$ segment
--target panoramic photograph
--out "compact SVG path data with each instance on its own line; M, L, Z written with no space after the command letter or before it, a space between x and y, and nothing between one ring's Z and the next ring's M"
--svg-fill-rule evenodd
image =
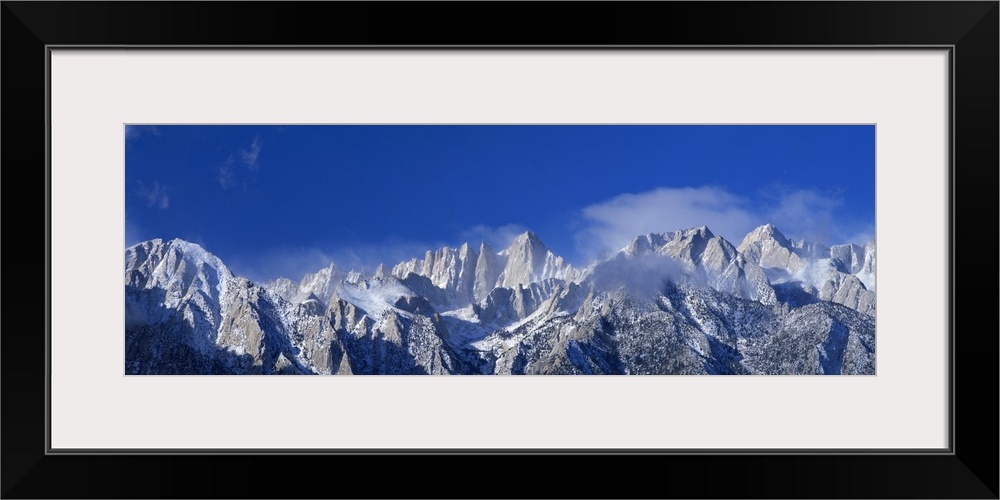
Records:
M124 126L124 366L126 375L872 375L876 374L875 125L181 125L145 124Z

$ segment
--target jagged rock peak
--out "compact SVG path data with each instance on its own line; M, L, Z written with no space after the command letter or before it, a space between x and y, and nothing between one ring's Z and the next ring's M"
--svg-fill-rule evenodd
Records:
M527 231L515 238L508 247L499 254L507 260L495 286L512 288L518 285L525 285L549 277L544 275L546 260L551 253L533 231ZM548 270L554 274L555 269Z
M163 284L174 281L189 285L193 282L206 283L215 286L234 276L220 259L197 244L176 238L167 242L161 239L150 240L133 245L126 249L125 281L127 285L143 287Z
M176 250L189 259L196 262L203 262L209 264L213 267L220 269L226 269L225 264L216 256L199 245L179 238L175 238L164 244L162 239L152 240L153 246L162 246L166 249Z
M319 316L323 315L326 308L326 306L321 299L314 294L310 293L307 298L298 304L298 311L303 314L314 316Z
M698 227L689 229L684 232L685 236L692 235L696 235L700 236L704 238L712 238L716 236L712 232L707 226L703 225Z
M713 234L706 225L694 228L660 233L650 233L635 238L619 252L627 256L633 256L649 254L655 254L677 256L685 249L694 246L704 247L708 241L715 241L728 252L735 249L729 242Z
M363 282L367 278L367 274L363 270L359 271L351 269L343 280L347 283L354 284L358 284Z
M804 246L781 247L774 236L754 247L770 259L801 257L808 266L795 275L779 267L786 280L772 288L765 270L735 250L730 243L703 227L637 237L653 250L635 258L617 256L600 262L592 276L576 282L550 275L570 268L546 249L543 267L532 268L531 283L497 286L501 272L526 270L516 255L535 257L536 234L524 234L514 252L502 256L483 244L433 253L432 276L456 278L453 288L438 289L429 278L411 273L404 281L390 276L351 284L346 278L361 275L328 267L336 286L328 299L312 289L302 293L300 302L281 301L273 290L257 287L244 277L217 281L216 258L196 245L155 240L126 248L126 373L219 374L335 374L486 373L765 374L874 373L874 294L863 279L874 279L875 246L837 245L834 253L819 259L793 253ZM470 303L461 292L487 291L483 298ZM838 271L836 266L861 269L856 276ZM290 280L280 280L281 287L296 288Z
M515 237L511 243L505 250L501 251L501 255L511 255L515 252L522 251L529 251L536 255L540 254L544 255L544 252L548 250L537 234L529 230Z
M474 280L472 290L473 300L477 302L487 297L489 293L493 290L500 274L503 270L503 264L500 257L489 244L484 241L480 243L480 249L476 263L474 273Z
M756 228L746 235L741 246L753 242L760 242L766 240L774 240L784 247L790 247L791 244L785 235L778 230L772 223L767 223Z

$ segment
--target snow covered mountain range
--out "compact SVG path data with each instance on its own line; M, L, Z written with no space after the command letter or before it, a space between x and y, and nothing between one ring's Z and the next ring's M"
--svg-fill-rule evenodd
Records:
M285 277L259 284L233 274L220 259L199 246L182 240L150 240L125 249L125 365L127 374L875 374L875 243L827 246L788 239L770 224L753 229L737 247L705 227L639 236L614 255L578 270L550 251L533 231L521 234L506 248L497 252L486 243L427 251L425 257L378 268L371 274L342 269L332 264L295 282Z

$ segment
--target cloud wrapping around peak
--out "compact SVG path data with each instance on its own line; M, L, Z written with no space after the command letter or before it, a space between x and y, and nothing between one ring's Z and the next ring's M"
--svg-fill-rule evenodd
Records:
M834 212L841 203L836 195L826 195L807 190L797 190L772 196L773 205L765 213L771 223L791 237L826 243L840 243L845 236L839 228Z
M827 194L805 189L793 190L777 189L755 202L746 197L736 195L721 187L659 188L640 193L619 195L603 202L582 208L583 229L576 234L576 243L581 256L588 258L605 257L621 249L637 236L652 233L659 233L702 226L706 226L715 234L723 237L735 245L739 245L746 233L763 224L772 223L788 237L826 243L858 242L862 243L873 227L870 223L861 227L847 227L849 223L837 219L837 209L842 205L838 193Z
M226 262L234 271L257 281L269 280L281 277L287 278L297 283L304 275L314 273L333 264L340 270L346 272L350 270L373 273L380 263L391 268L400 263L414 259L422 260L427 252L443 247L444 243L432 243L389 239L382 242L358 244L339 247L332 245L323 248L314 246L301 247L285 246L277 246L264 250L259 253L242 256L235 256Z
M749 208L749 201L718 187L682 188L659 188L644 193L619 195L604 202L585 207L581 212L586 226L577 235L577 244L582 254L592 257L606 256L621 249L637 236L707 225L715 234L727 238L740 238L756 226L758 219Z

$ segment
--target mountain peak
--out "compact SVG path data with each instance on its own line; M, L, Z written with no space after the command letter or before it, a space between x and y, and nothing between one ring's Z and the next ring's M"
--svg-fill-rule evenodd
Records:
M501 251L501 255L508 256L518 254L527 254L530 256L544 256L548 249L544 243L540 239L537 234L529 230L516 236L507 248Z
M715 236L707 226L703 225L698 227L689 229L686 233L693 235L698 235L710 239Z
M514 238L514 242L529 242L533 244L542 244L542 243L538 235L534 232L530 230L528 230Z
M226 282L235 277L222 260L199 245L178 238L165 242L161 239L150 240L127 248L125 252L125 284L140 289L155 287L169 288L187 293L196 290L208 297L218 298L225 290ZM171 305L182 298L174 295Z
M529 230L517 236L508 247L498 254L499 258L503 261L503 270L498 276L497 286L508 288L513 288L519 285L526 285L549 278L566 278L567 267L563 260L554 255L539 238L537 234Z
M153 239L147 240L135 243L126 247L126 250L128 250L145 247L158 247L164 245L164 241L160 238L155 238Z
M785 236L772 223L767 223L756 228L745 236L744 242L751 241L762 241L766 239L772 239L779 243L781 246L788 247L792 245Z
M190 248L198 248L204 250L200 245L188 241L180 238L174 238L167 242L167 245L181 249ZM164 240L158 239L153 240L153 242L161 242Z
M580 273L544 247L534 232L522 233L503 254L496 254L483 242L477 255L474 244L434 251L430 263L413 259L392 269L379 264L372 280L366 271L326 268L297 286L286 278L258 286L215 269L216 258L199 245L181 240L152 240L126 248L125 303L126 373L192 373L537 374L737 374L874 373L874 246L836 245L826 257L797 252L809 246L790 239L791 247L781 247L775 238L785 239L770 223L757 229L745 255L704 226L638 236L629 248L639 258L605 258Z
M199 244L187 241L180 238L174 238L164 245L167 248L175 250L185 257L195 262L199 262L211 265L211 266L220 270L224 269L228 270L221 260L215 255L205 249ZM154 246L162 243L162 239L152 240Z

